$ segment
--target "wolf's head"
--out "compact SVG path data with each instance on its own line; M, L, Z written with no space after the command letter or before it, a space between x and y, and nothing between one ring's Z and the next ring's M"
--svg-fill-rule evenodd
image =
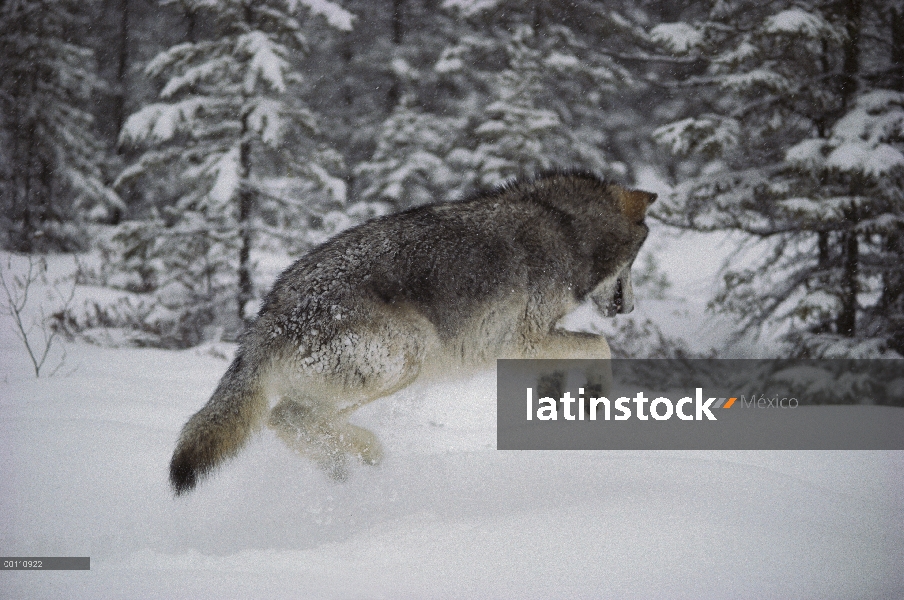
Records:
M649 231L644 221L649 207L657 198L656 194L622 187L588 172L578 171L553 171L528 181L513 183L507 190L517 197L531 201L548 209L552 218L560 227L549 228L550 244L554 245L561 242L561 236L565 235L579 265L571 275L579 301L592 298L600 311L607 316L633 311L634 300L630 269Z
M644 221L648 207L656 200L657 195L649 192L626 189L617 185L609 185L610 196L614 199L614 207L619 216L614 219L614 228L620 235L614 235L623 245L624 251L620 252L610 244L603 244L601 253L616 263L608 265L607 274L591 293L590 296L602 314L608 317L632 312L634 305L634 298L631 274L631 267L649 230Z

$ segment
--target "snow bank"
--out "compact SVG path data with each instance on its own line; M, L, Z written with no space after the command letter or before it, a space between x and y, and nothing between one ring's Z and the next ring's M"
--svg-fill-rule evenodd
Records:
M226 366L221 347L180 352L71 346L68 360L76 370L67 377L31 379L13 339L0 338L3 370L0 394L0 543L7 555L91 556L91 572L4 572L4 597L393 598L707 597L893 598L903 593L904 527L900 518L904 503L904 458L900 452L496 452L493 373L446 385L418 385L363 408L354 421L375 430L385 444L386 460L380 467L356 467L347 483L336 484L265 431L252 440L244 452L186 498L174 499L166 486L167 464L179 427L206 400Z

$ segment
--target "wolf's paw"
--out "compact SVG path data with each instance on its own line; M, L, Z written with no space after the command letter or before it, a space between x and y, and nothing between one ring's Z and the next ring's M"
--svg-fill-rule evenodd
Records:
M605 385L601 383L586 383L584 395L587 399L604 397L609 394ZM591 403L588 401L585 405L585 412L589 415L591 411Z
M588 383L585 387L584 395L587 397L592 397L597 398L602 397L608 395L604 385L601 383Z
M374 443L363 448L359 451L358 456L364 464L375 466L381 463L383 456L383 451L378 441L374 440Z
M566 373L561 371L553 371L553 372L540 375L537 381L537 390L538 398L548 398L558 399L564 394L566 381Z
M364 428L353 425L348 425L348 429L346 433L348 437L349 452L358 457L364 464L371 465L376 465L381 462L383 455L382 446L374 433Z

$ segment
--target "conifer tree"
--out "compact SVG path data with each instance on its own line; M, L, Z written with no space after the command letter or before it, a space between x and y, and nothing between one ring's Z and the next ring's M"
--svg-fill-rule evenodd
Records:
M555 168L583 168L605 175L626 175L626 168L614 158L606 130L621 112L604 112L606 97L635 83L630 72L611 56L613 40L622 51L630 47L629 39L615 23L627 24L614 10L604 10L595 2L515 2L507 0L445 0L435 28L446 33L442 43L419 46L433 52L431 64L414 64L410 61L395 59L392 64L400 100L379 128L374 154L354 170L361 180L364 196L371 200L386 200L401 208L433 199L457 199L474 189L499 185L509 178Z
M301 218L322 208L313 201L286 200L274 191L274 181L283 180L277 189L286 189L285 178L295 179L298 188L320 188L323 204L345 202L345 183L336 175L342 168L340 156L319 143L317 117L302 101L303 78L297 60L308 51L302 18L313 14L339 30L350 30L353 15L327 0L181 0L182 4L212 20L215 33L210 38L179 44L159 54L145 69L148 76L164 81L157 102L146 106L129 117L122 131L122 142L147 147L136 163L120 174L119 186L141 177L168 174L175 180L175 201L145 227L128 229L134 236L126 255L137 256L143 263L157 265L152 287L168 289L169 303L200 316L189 329L195 332L228 302L234 306L239 321L247 319L255 293L252 282L250 253L256 232L264 226L259 217L267 202L279 202L284 212L297 212ZM227 299L226 290L237 290L232 303ZM317 199L316 190L308 197Z
M398 104L379 127L375 151L370 159L358 165L355 170L362 197L372 202L387 202L396 210L456 196L464 190L462 173L455 170L453 153L461 142L465 121L452 117L446 117L429 112L418 106L412 93L404 93Z
M672 224L703 231L730 229L745 232L758 242L759 254L747 254L750 264L729 270L711 306L739 316L739 331L779 330L789 344L786 352L798 356L881 356L900 351L900 299L898 269L890 259L893 246L899 243L904 207L902 200L902 131L900 94L871 88L872 69L882 69L882 61L863 62L861 40L867 28L881 29L882 6L863 0L797 3L732 0L717 3L706 19L658 25L651 37L673 53L695 58L707 65L705 72L684 82L700 99L689 115L656 131L658 140L684 158L697 173L679 182L674 195L657 206L658 214Z
M90 49L78 43L77 32L85 26L84 4L65 0L8 0L0 4L0 209L0 233L3 245L14 250L32 252L75 248L85 244L74 225L91 217L103 217L107 211L121 205L118 196L103 183L100 168L103 163L103 147L94 135L89 103L102 86L94 71L94 56Z
M471 168L473 184L483 186L498 184L514 176L554 168L585 168L603 175L624 174L624 165L617 165L605 146L610 145L597 121L604 97L633 84L633 75L613 58L610 45L620 35L615 23L628 23L614 10L603 10L591 2L533 2L446 0L444 7L468 21L471 31L447 45L434 67L463 99L456 107L459 115L468 119L464 139L471 141L455 158ZM630 35L618 41L622 49L630 45Z

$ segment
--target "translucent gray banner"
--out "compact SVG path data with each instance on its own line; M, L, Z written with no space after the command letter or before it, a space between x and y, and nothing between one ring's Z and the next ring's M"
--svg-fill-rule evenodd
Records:
M665 359L593 361L501 360L497 362L497 448L503 450L632 449L763 450L904 450L904 360L775 360Z

